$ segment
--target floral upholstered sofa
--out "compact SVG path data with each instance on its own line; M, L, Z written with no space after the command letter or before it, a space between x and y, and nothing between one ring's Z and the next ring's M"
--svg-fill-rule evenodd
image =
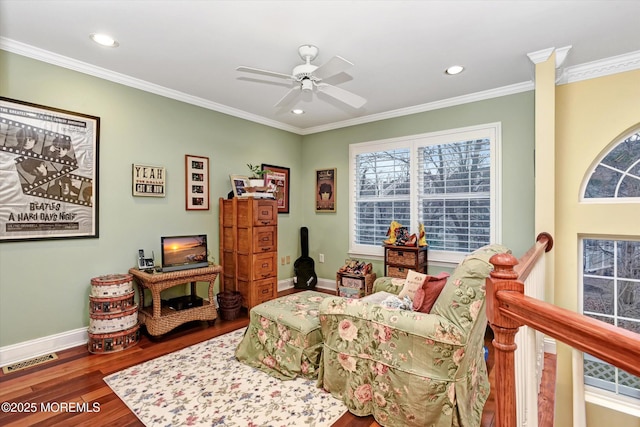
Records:
M318 385L344 401L350 412L360 416L371 415L383 426L479 426L484 406L490 391L483 349L484 336L487 323L485 308L485 280L493 268L489 260L494 254L509 252L505 246L491 245L476 251L465 258L447 280L430 313L388 308L379 304L336 297L325 298L319 305L320 321L324 344L319 371ZM382 283L387 291L394 290L380 278L374 286L374 291Z

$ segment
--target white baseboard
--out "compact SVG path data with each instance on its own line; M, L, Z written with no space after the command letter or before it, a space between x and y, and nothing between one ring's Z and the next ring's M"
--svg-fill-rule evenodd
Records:
M5 366L54 352L78 346L84 345L88 342L87 327L70 331L2 347L0 349L0 366Z
M5 366L54 352L59 351L78 346L86 345L88 341L87 327L74 330L11 345L0 347L0 366ZM335 291L335 280L318 278L317 288ZM278 281L278 292L289 289L294 288L293 278Z
M335 279L328 279L318 278L318 282L315 288L319 288L325 290L336 291L336 283ZM293 278L282 280L278 281L278 292L294 288Z

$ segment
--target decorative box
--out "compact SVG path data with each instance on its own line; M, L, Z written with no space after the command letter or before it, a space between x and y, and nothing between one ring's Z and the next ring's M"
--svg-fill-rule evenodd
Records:
M339 287L339 296L347 298L356 299L360 298L364 296L364 290L360 289L356 289L348 287L341 287L343 286Z
M91 279L91 289L90 296L97 297L108 297L121 296L127 294L133 290L133 276L130 274L111 274L101 276Z
M90 353L99 354L121 351L133 346L138 343L140 336L139 325L135 324L133 327L125 330L116 332L95 334L90 332L88 334L88 350Z
M131 328L137 324L137 316L138 312L137 305L134 306L124 311L117 313L91 313L90 316L88 333L108 333L120 331Z
M336 277L336 288L339 292L340 287L356 289L362 290L365 295L371 294L374 282L377 277L375 273L371 273L363 275L359 275L355 274L337 272Z
M121 296L107 297L98 297L90 296L90 314L111 313L117 313L125 311L135 306L135 293L133 290Z

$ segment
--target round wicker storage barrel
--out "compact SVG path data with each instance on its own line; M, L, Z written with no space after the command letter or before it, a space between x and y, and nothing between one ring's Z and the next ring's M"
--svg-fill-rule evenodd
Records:
M217 297L219 308L219 314L223 320L232 320L236 319L239 315L241 310L242 304L242 296L240 292L236 291L226 291L218 293Z
M123 350L137 343L139 339L138 308L135 302L135 293L133 289L133 276L129 274L108 274L91 279L91 290L89 298L89 307L88 350L92 353L109 353Z

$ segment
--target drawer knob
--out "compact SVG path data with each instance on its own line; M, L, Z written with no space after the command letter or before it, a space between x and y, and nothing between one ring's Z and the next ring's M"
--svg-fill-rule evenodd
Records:
M264 268L266 268L270 265L267 263L263 263L262 266Z

